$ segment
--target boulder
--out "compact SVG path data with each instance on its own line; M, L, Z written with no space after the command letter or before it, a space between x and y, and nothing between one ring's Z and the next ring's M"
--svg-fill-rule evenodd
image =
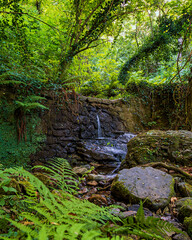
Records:
M186 198L181 198L178 202L177 200L176 207L178 211L178 217L181 222L183 222L186 217L192 217L192 198L190 197L184 197Z
M95 161L104 162L102 161L111 162L109 161L114 162L118 160L112 155L113 154L107 153L105 151L95 144L91 144L90 142L79 142L77 148L77 154L82 157L83 160L90 161Z
M130 140L127 145L128 151L125 160L122 164L121 168L129 168L143 164L146 164L152 162L165 162L169 161L181 165L190 165L192 161L192 132L188 131L181 130L177 131L170 130L168 131L152 130L145 133L140 134Z
M175 195L174 188L174 178L170 175L166 173L156 169L149 167L144 168L142 167L133 167L135 168L121 170L113 181L111 189L112 194L115 198L120 199L132 204L141 202L139 200L145 201L144 204L146 206L156 210L157 209L162 208L168 205L170 201L171 197Z

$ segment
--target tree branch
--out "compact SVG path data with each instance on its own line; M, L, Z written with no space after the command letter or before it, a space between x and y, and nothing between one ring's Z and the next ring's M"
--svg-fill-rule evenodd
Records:
M192 56L192 51L191 51L187 60L183 66L181 69L180 67L180 69L174 76L170 81L171 83L177 75L182 71L190 60Z
M92 11L89 15L85 20L81 27L80 28L79 32L75 40L75 42L77 42L79 38L79 37L83 30L85 26L91 17L94 13L104 1L102 2L103 1L99 2L99 3Z
M23 12L12 12L0 11L0 13L11 14L26 15L30 17L39 21L40 22L41 22L46 25L52 28L53 29L54 29L59 32L63 32L62 31L55 27L47 23L42 20L31 15L27 13Z

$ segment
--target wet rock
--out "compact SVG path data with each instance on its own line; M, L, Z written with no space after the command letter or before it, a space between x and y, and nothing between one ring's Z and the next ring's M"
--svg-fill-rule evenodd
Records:
M189 164L192 160L192 132L183 130L175 131L170 130L168 131L152 130L145 133L141 133L129 141L127 145L128 151L126 158L121 168L125 168L125 167L129 168L143 164L160 161L167 162L168 159L171 163L176 163L181 165L185 165Z
M166 173L159 170L148 167L144 168L140 167L135 167L130 169L125 169L119 172L112 184L111 190L112 194L115 198L123 200L129 203L138 203L142 200L146 200L145 205L154 209L162 208L168 205L170 201L171 197L175 195L174 188L174 180L172 176Z
M56 137L60 137L65 136L65 132L62 130L53 130L53 136Z
M135 211L124 211L126 212L122 212L117 215L118 216L122 219L132 216L136 216L137 212Z
M73 170L73 172L81 176L87 173L88 171L88 169L84 167L75 167L71 170Z
M125 158L127 151L127 142L136 135L128 133L126 133L121 136L115 139L110 138L106 139L107 138L95 139L96 140L91 139L86 141L82 141L77 144L77 154L81 156L84 159L90 161L94 160L98 162L106 162L104 163L113 162L118 162L120 166L120 161Z
M94 194L97 192L97 188L91 188L93 189L89 190L89 195Z
M99 184L97 182L93 180L94 181L91 181L87 182L87 185L93 186L97 186Z
M88 174L88 178L89 180L102 181L110 181L114 179L116 175L106 175L96 174L98 175L94 174Z
M88 192L88 190L85 186L82 190L78 191L79 194L84 194Z
M120 209L116 208L112 208L114 209L110 209L109 213L114 214L112 215L118 216L120 212Z
M98 194L94 194L94 195L88 198L89 201L95 204L101 206L109 204L108 203L107 199L103 196Z
M177 234L171 238L174 240L191 240L191 239L187 233L185 232Z
M116 202L116 205L118 205L122 208L120 209L124 209L122 210L125 211L127 210L127 205L124 203L120 202Z
M137 212L140 206L139 204L134 204L128 207L128 211L136 211ZM153 214L149 209L145 208L143 208L145 216L153 216Z
M61 123L55 122L57 123L53 123L53 128L56 130L61 130L66 129L66 124L65 123Z
M91 145L84 143L79 143L77 149L77 154L78 154L86 160L92 161L90 160L103 161L116 161L116 158L113 156L97 148L97 146Z

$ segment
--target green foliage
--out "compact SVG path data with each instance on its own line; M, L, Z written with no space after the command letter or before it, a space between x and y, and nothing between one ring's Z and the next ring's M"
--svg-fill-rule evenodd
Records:
M23 113L23 114L27 114L26 113L31 111L31 110L39 108L42 109L49 109L43 105L35 101L43 100L47 99L46 98L38 96L28 96L21 102L22 101L17 101L15 102L17 107L15 110L16 112L19 108Z
M34 169L40 169L44 171L44 175L50 178L58 188L69 193L74 193L77 188L78 183L76 174L74 174L72 170L70 165L66 159L60 158L50 160L47 164L47 166L35 166Z
M172 225L172 224L156 218L150 217L145 218L142 202L135 218L131 217L121 220L121 219L110 214L109 208L100 207L91 203L86 200L81 200L65 192L57 190L51 191L36 177L22 168L0 170L1 176L5 175L3 178L9 177L19 179L23 181L27 180L29 184L25 184L26 188L30 189L30 192L35 194L24 195L20 191L17 196L23 196L23 200L19 202L21 206L16 213L16 214L13 220L11 216L4 213L0 215L0 219L5 221L11 223L11 232L0 234L0 239L7 239L8 235L12 239L55 239L80 239L84 240L89 239L102 239L111 240L123 239L131 234L147 239L166 239L167 233L174 231L175 232L181 232ZM21 203L25 202L25 207ZM114 224L110 225L111 221Z
M41 142L44 140L45 136L41 133L36 132L35 129L38 124L40 124L40 119L36 117L37 118L30 119L30 122L28 122L27 133L27 142L21 141L18 144L16 130L14 125L9 123L2 123L1 121L0 130L0 140L1 144L0 151L0 163L4 165L5 167L24 166L25 168L29 168L30 158L31 154L36 152L36 150ZM9 161L6 160L9 159Z
M46 236L50 238L54 237L54 239L80 239L87 239L88 235L91 239L95 238L92 236L102 236L102 232L98 229L108 220L114 221L119 219L113 216L109 213L107 208L102 208L87 201L83 201L76 198L69 194L60 191L56 191L53 193L38 179L30 173L20 168L21 169L16 169L8 169L4 170L5 174L9 173L10 174L16 175L28 180L33 187L34 191L38 191L39 195L38 199L32 198L29 196L26 200L32 210L32 213L22 213L22 216L29 221L33 222L32 227L26 225L20 222L13 220L9 218L7 220L10 222L21 231L25 233L32 238L42 239Z
M183 19L187 20L188 23L190 20L190 15L186 14L185 14L180 17L180 18L173 20L172 17L169 17L165 15L161 18L159 20L159 24L158 29L157 29L155 34L151 32L151 35L147 40L138 50L135 55L134 55L127 61L125 63L121 70L118 78L120 82L125 84L128 79L127 80L128 74L128 72L132 66L137 65L138 67L138 62L145 58L145 61L150 58L151 54L154 54L155 56L153 61L157 63L158 60L158 62L164 60L169 61L170 59L171 54L175 54L178 50L176 50L178 46L178 43L176 38L174 37L181 37L183 28L182 24L184 24ZM169 47L167 47L167 44L169 44ZM171 45L170 43L172 43L172 47Z
M117 228L113 231L121 235L125 235L127 232L131 234L134 234L141 237L145 239L169 239L167 235L169 233L173 232L180 233L181 231L174 227L174 225L168 222L161 220L161 219L148 216L149 217L145 217L144 213L143 204L144 203L140 202L140 206L137 212L136 217L129 217L125 219L121 220L123 221L123 225Z

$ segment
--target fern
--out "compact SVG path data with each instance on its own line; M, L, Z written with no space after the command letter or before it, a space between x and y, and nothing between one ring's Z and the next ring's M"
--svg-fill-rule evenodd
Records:
M29 236L36 238L38 235L36 231L31 229L30 227L26 226L23 224L15 221L9 218L7 218L8 221L12 223L12 224L23 232L27 233Z
M75 193L75 189L76 190L78 185L77 176L72 170L70 165L66 159L61 158L57 158L48 162L47 166L36 166L33 168L38 168L44 171L44 174L48 177L54 180L54 182L57 186L57 187L70 193Z
M171 232L181 233L181 231L175 227L174 226L173 224L158 218L150 217L145 217L144 213L143 204L141 200L140 205L140 206L137 212L136 217L129 217L125 219L122 220L123 224L124 225L114 230L114 232L124 234L128 232L130 234L134 234L138 236L143 237L147 239L158 239L162 240L166 239L167 233L173 233Z
M157 239L161 240L166 239L167 232L181 232L171 224L160 219L149 217L145 218L142 202L135 218L131 217L121 220L121 219L110 214L109 208L100 207L91 203L86 200L81 200L70 194L64 191L60 190L52 192L36 177L22 168L17 168L15 169L7 169L2 172L7 176L8 174L20 177L29 182L26 186L30 186L31 191L38 192L38 197L25 196L26 202L29 206L31 210L31 213L27 212L22 213L22 215L26 220L31 222L33 224L25 227L25 223L16 221L9 218L6 218L10 223L22 232L26 234L26 239L30 240L39 239L37 240L50 239L61 240L65 239L67 240L106 239L121 240L125 236L132 234L139 236L145 239ZM58 162L53 172L61 166ZM114 227L106 223L109 222L114 222ZM112 238L107 237L108 235Z
M102 233L97 229L108 220L114 221L115 220L121 220L112 216L108 211L108 209L102 208L87 201L82 201L75 197L70 194L61 192L60 191L58 195L54 195L40 180L30 173L21 168L5 170L6 175L8 173L16 175L21 176L26 179L30 182L29 186L32 185L34 189L34 191L38 191L40 196L38 201L30 197L27 198L27 203L29 203L32 210L35 214L23 213L23 217L24 217L28 220L33 222L35 227L35 231L28 226L25 226L21 223L8 219L14 226L18 228L29 236L34 237L39 237L36 233L43 235L46 228L46 236L53 237L59 234L58 227L62 225L67 226L63 236L66 239L77 239L85 234L89 231L97 232L97 235L102 235ZM42 224L46 225L42 230Z
M17 78L14 74L7 72L0 75L0 85L4 85L15 84L21 84L22 82L23 81L15 80L15 77L17 80L18 76Z
M20 108L25 114L28 111L30 111L34 109L40 108L41 109L48 109L47 107L37 102L38 101L42 100L46 100L46 98L38 96L31 95L33 96L29 96L25 98L21 103L21 101L17 101L15 102L18 107L16 108Z

